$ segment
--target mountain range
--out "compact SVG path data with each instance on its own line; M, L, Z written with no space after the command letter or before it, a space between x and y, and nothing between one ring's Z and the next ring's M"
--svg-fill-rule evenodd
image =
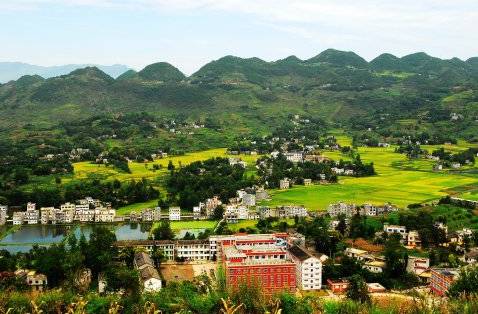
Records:
M0 83L4 83L12 80L16 80L25 75L38 75L44 78L49 78L67 74L77 69L91 66L95 66L110 76L115 78L129 70L129 67L121 64L109 65L78 64L72 64L53 66L41 66L18 62L0 62Z
M52 128L60 122L66 123L104 114L114 115L132 112L145 112L157 116L180 117L197 120L214 119L223 129L235 134L251 134L270 131L293 113L320 118L339 127L356 130L388 127L387 132L403 132L402 121L413 120L416 124L408 131L456 132L457 136L470 139L477 137L478 103L478 58L471 58L465 61L456 58L445 60L433 57L421 52L399 58L390 54L383 54L369 62L352 52L329 49L309 59L302 60L294 56L271 62L255 58L224 57L206 64L188 78L172 65L164 62L154 63L137 72L122 66L117 67L125 70L116 79L98 67L85 67L60 76L45 78L40 75L27 75L13 81L0 85L0 132L19 137L26 128L37 131ZM451 120L452 115L460 118Z

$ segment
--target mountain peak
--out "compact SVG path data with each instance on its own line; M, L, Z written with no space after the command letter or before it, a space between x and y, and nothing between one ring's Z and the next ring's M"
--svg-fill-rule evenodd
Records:
M143 69L137 73L139 77L145 80L154 81L174 82L178 82L185 79L185 75L178 69L172 65L166 62L157 62L159 63L154 63L147 66Z
M95 79L105 81L111 81L114 79L113 78L95 66L91 66L83 68L74 70L69 74L62 77L73 77L85 79Z
M367 61L355 53L350 51L342 51L334 49L327 49L316 56L311 58L306 61L312 63L321 62L326 63L337 66L351 66L363 68L368 66Z

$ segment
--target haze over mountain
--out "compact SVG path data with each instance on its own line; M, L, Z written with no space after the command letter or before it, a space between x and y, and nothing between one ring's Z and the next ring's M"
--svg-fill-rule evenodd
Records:
M79 64L72 64L53 66L41 66L18 62L0 62L0 83L4 83L12 80L16 80L25 75L38 75L44 78L49 78L67 74L77 69L91 66L95 66L113 78L117 77L130 69L128 66L119 64L109 65Z

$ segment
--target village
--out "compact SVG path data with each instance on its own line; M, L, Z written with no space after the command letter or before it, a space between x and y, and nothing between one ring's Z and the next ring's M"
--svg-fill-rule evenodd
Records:
M290 229L286 232L250 234L241 233L221 235L212 234L203 239L158 239L117 241L113 244L119 251L130 250L134 252L134 267L139 273L143 291L159 291L166 283L193 279L202 275L217 279L218 271L223 271L227 286L233 288L245 282L259 283L261 289L267 296L283 291L326 291L327 295L343 295L350 285L347 278L328 278L323 281L323 267L336 259L325 252L318 252L309 239L299 232ZM34 204L28 203L26 211L14 211L12 220L7 220L7 206L0 206L1 223L24 224L51 224L133 222L146 222L212 219L217 208L223 205L218 196L208 199L194 207L193 212L183 213L179 207L170 207L164 215L159 208L145 209L138 213L132 213L127 216L116 216L114 209L98 200L87 197L76 202L63 204L60 208L44 207L37 210ZM385 223L382 230L375 234L376 238L397 236L400 242L410 253L406 260L406 272L419 279L418 287L438 296L445 296L449 288L459 277L461 267L476 264L478 260L478 247L466 247L475 232L467 227L450 233L445 223L435 222L434 227L444 233L446 240L439 245L446 247L452 246L463 251L457 267L447 267L431 266L430 258L421 254L412 255L422 247L419 231L409 230L404 226ZM273 218L313 219L317 217L328 217L330 232L336 232L344 222L347 229L356 216L377 217L398 212L398 208L390 204L380 206L369 204L358 205L341 202L330 205L325 213L312 213L300 206L280 206L273 208L262 206L255 206L257 198L267 197L267 193L261 188L238 191L237 196L224 206L222 222L234 224L241 220L263 220ZM355 247L353 244L342 251L343 257L353 260L365 270L374 274L384 274L387 267L387 257L378 252ZM27 269L19 269L14 273L35 290L48 289L48 279L46 275ZM368 293L383 293L388 290L379 282L367 282ZM453 198L452 202L477 207L477 202ZM107 282L99 278L99 293L106 292ZM151 258L158 250L164 260L159 264Z

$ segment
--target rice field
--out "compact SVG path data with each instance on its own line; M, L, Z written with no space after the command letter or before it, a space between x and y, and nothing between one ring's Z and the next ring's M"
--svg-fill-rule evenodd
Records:
M373 162L377 173L377 176L359 178L351 177L340 177L339 184L303 186L296 186L288 190L271 190L271 201L262 202L263 205L273 205L300 204L311 210L324 210L331 203L340 201L353 202L359 204L368 202L376 204L382 204L386 202L390 202L400 207L405 207L410 204L428 202L435 200L452 193L464 186L473 187L471 191L467 191L462 197L470 196L474 199L478 198L477 190L478 174L471 171L446 171L436 172L432 171L433 161L423 159L410 161L402 154L394 153L394 147L384 148L377 148L359 147L362 160L366 162ZM336 151L323 153L324 155L336 160L349 158ZM461 150L467 147L463 142L459 145L446 145L448 150Z

